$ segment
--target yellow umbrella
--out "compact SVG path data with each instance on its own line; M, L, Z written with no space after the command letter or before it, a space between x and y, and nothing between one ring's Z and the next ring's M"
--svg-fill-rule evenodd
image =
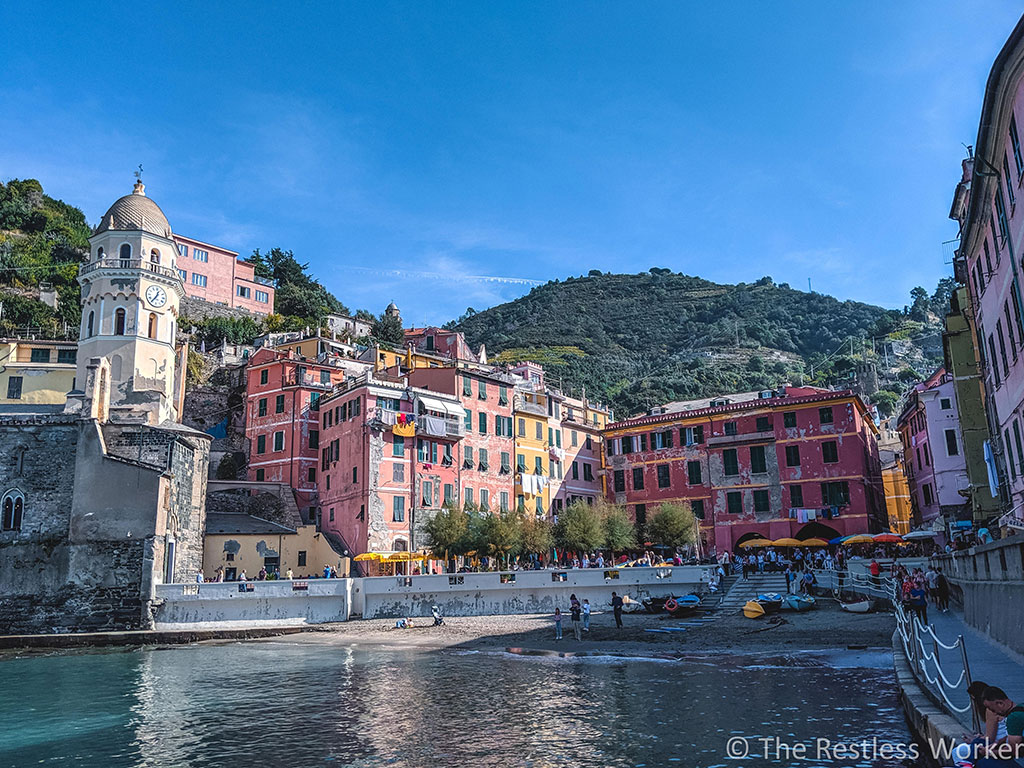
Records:
M407 562L416 559L420 559L412 553L405 551L401 551L388 555L386 559L387 562Z
M820 538L812 538L801 542L801 546L813 547L817 547L828 546L828 542Z
M781 538L773 542L774 546L785 547L796 547L803 546L805 542L801 542L801 541L794 538Z
M380 553L372 552L368 552L357 555L353 559L358 562L373 561L380 562L384 559Z
M774 542L769 539L751 539L744 542L739 545L742 548L766 547L774 545Z
M848 537L841 542L844 545L850 545L868 543L874 543L874 539L869 534L861 534Z

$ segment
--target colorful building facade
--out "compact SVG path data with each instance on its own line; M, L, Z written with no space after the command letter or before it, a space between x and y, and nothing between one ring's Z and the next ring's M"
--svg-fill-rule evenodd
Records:
M957 281L967 289L970 323L981 368L989 436L985 452L993 487L998 487L1002 510L1008 513L1024 505L1024 336L1024 313L1021 233L1024 228L1024 206L1017 206L1024 179L1024 151L1021 147L1021 121L1024 117L1024 18L1017 25L995 60L988 79L976 142L965 163L950 215L960 223L960 239L954 262Z
M875 426L861 399L852 393L792 387L778 392L766 391L670 404L647 416L610 424L604 431L608 499L627 506L639 526L662 503L685 503L692 508L699 530L701 551L731 551L748 538L833 536L876 531L887 526Z
M338 536L352 553L412 551L428 545L421 526L445 504L458 504L459 493L460 444L465 434L466 411L455 396L410 386L406 379L383 380L369 372L321 402L321 429L323 434L319 468L320 528Z
M897 428L901 436L906 472L916 524L930 526L940 517L952 520L962 518L969 494L969 486L952 375L941 368L927 380L915 386L908 397L907 402L897 421Z
M513 471L515 450L512 403L514 378L488 367L461 364L440 368L417 368L409 373L408 381L413 386L458 398L465 411L465 436L462 441L458 477L460 503L466 508L492 512L512 509L514 504L514 478Z
M227 249L187 237L175 234L173 238L178 253L176 266L184 284L186 296L229 307L244 309L257 314L265 315L274 312L275 287L272 280L255 276L253 265L238 258L238 254Z
M293 352L262 348L251 357L247 369L246 437L249 443L248 480L286 483L295 490L297 502L307 521L315 517L317 504L317 477L320 453L319 400L347 379L352 373L345 367L314 362Z
M74 389L77 369L77 342L71 341L9 339L0 339L0 411L17 409L24 406L53 406L55 410L62 408L70 391Z

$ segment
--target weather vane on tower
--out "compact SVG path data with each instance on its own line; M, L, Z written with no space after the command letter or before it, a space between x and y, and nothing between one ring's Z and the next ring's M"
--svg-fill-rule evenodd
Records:
M141 162L136 171L133 172L136 179L133 190L135 194L145 195L144 189L145 188L141 180L143 169Z

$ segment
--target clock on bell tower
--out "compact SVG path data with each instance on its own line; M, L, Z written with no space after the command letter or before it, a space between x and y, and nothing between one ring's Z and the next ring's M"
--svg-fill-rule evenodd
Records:
M158 205L145 195L144 185L137 180L132 193L117 200L106 213L90 239L90 259L78 270L82 296L82 322L79 339L76 387L84 386L91 359L106 358L110 372L109 392L111 420L156 423L181 420L176 407L176 325L184 287L176 266L177 252L169 222Z

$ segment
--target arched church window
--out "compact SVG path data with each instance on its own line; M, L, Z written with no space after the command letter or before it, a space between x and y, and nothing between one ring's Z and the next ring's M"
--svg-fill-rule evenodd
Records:
M19 531L22 527L24 507L24 496L21 491L11 489L5 493L2 500L2 530L7 531Z
M104 251L103 247L99 247L97 250L96 256L96 260L98 261L102 261L104 257Z
M154 313L150 313L148 320L148 337L151 339L157 339L157 315Z
M87 326L87 338L94 336L94 330L95 312L91 310L88 317Z
M126 311L122 308L120 308L115 311L114 335L123 336L125 333Z
M151 262L156 264L160 264L160 254L159 250L155 248L151 250L150 258Z
M120 246L119 252L120 258L123 262L130 261L132 255L131 252L131 247L129 243L125 243ZM126 267L130 265L122 263L121 267Z

